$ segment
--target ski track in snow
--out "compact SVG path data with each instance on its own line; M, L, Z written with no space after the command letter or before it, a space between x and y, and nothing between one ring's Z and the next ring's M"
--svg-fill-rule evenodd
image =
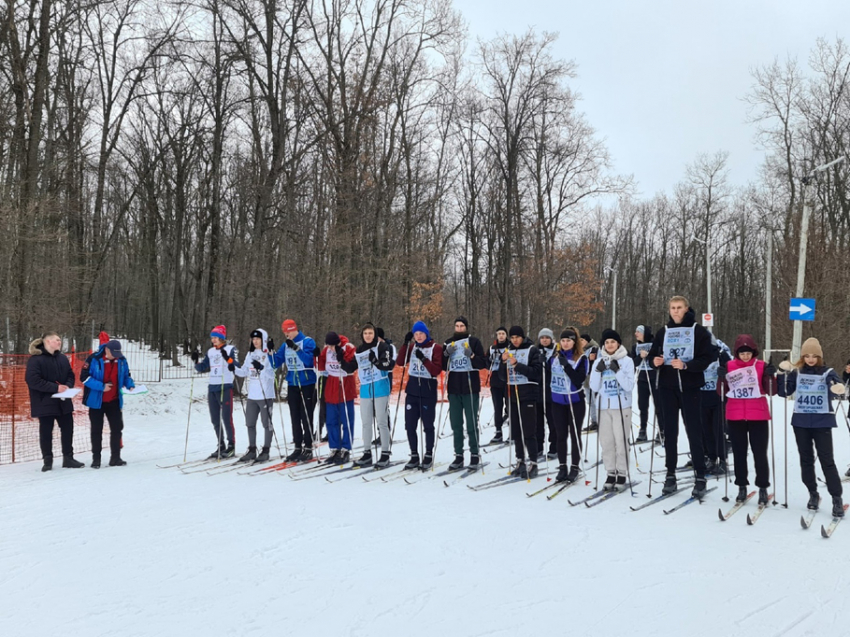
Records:
M543 485L544 477L475 493L462 486L495 479L503 472L494 465L446 490L440 479L368 484L353 478L332 485L323 480L290 481L279 477L190 474L154 466L182 460L190 381L166 381L125 402L125 468L40 471L40 462L0 467L0 635L14 637L34 635L138 636L419 635L514 637L518 634L583 635L755 635L798 636L840 632L850 617L845 601L847 582L841 568L850 543L850 528L840 527L829 541L821 539L817 528L830 517L822 510L809 531L800 530L799 519L807 498L801 483L793 434L789 432L789 510L772 506L752 528L745 524L747 509L723 524L716 519L723 488L667 517L662 512L687 498L689 490L635 513L628 506L646 501L647 476L632 497L626 492L591 509L567 504L591 494L593 486L577 485L553 501L524 494ZM215 441L204 402L193 403L188 456L194 459L211 451ZM778 477L771 477L779 501L784 500L781 432L776 441ZM847 436L838 428L833 434L839 465L850 456ZM239 451L246 447L244 418L239 407L234 413ZM440 461L452 458L451 440L438 446ZM396 441L394 457L406 457L406 443ZM502 449L489 460L504 463L508 453ZM481 419L488 422L492 404L486 400ZM205 388L196 380L195 397ZM404 437L401 420L395 438Z

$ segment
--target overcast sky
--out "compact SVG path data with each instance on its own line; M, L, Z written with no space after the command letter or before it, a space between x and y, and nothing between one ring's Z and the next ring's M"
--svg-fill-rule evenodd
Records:
M754 143L754 127L746 123L747 107L743 100L752 83L750 69L792 56L805 63L818 37L850 39L850 3L846 0L711 0L707 2L663 0L608 0L603 2L564 0L453 0L467 22L471 38L489 39L500 32L523 33L529 26L561 34L555 48L556 56L577 62L579 77L570 84L583 96L579 106L598 133L606 140L618 173L633 174L643 195L669 189L684 176L685 167L700 153L729 152L729 181L736 186L754 180L764 154Z

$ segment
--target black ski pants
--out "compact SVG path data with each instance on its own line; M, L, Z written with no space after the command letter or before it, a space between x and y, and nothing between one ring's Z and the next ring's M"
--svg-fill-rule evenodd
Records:
M540 451L545 450L546 444L546 428L548 425L549 433L548 441L549 443L549 452L555 452L557 445L557 431L553 424L552 409L553 401L544 398L545 402L538 403L536 418L536 438L539 443Z
M64 456L72 456L74 452L73 449L73 433L74 429L73 412L59 416L53 416L39 417L39 440L43 459L53 459L53 436L54 422L59 425L62 452Z
M834 497L841 496L843 492L840 476L835 463L831 428L815 428L793 427L800 457L801 471L802 480L810 492L817 491L817 481L815 471L815 449L825 478L829 494Z
M755 421L739 421L729 420L728 424L733 453L735 480L736 486L745 486L749 485L748 476L748 446L752 449L756 473L755 484L758 488L766 488L770 486L770 471L768 455L769 433L769 424L767 420Z
M405 400L405 427L408 438L410 454L419 454L418 424L421 418L425 440L425 453L431 453L434 447L435 439L435 425L437 406L437 396L429 397L407 394Z
M313 445L313 416L316 404L316 388L315 384L301 386L289 384L287 401L290 413L291 427L294 444L296 449L310 449Z
M509 415L512 435L515 445L516 456L520 461L525 460L525 453L527 450L529 461L537 462L538 446L536 427L536 415L539 404L530 400L520 400L518 407L516 397L512 397L509 406Z
M655 387L655 370L647 371L642 370L635 372L637 376L638 400L638 407L640 418L640 425L641 429L646 429L649 422L649 410L650 400L653 399L654 407L656 416L660 419L661 411L657 394Z
M580 467L582 450L581 433L581 427L584 420L586 405L584 399L578 401L571 406L553 402L553 418L557 432L557 449L559 464L566 465L568 442L571 452L571 464Z
M691 458L697 479L705 479L705 458L702 440L702 429L700 419L700 389L676 389L658 388L657 395L662 408L667 474L674 475L677 466L678 455L679 414L681 413L689 443Z
M708 459L715 462L719 459L726 459L726 453L725 434L723 428L723 407L721 399L715 392L707 391L701 391L701 420L705 453Z
M113 458L120 458L122 433L124 425L122 412L117 399L103 404L100 409L90 409L89 414L91 429L92 454L96 458L100 458L103 446L102 441L104 418L108 421L110 433L110 453Z
M490 390L494 408L494 422L496 431L500 433L505 419L505 405L506 389L503 387L496 387L491 385Z

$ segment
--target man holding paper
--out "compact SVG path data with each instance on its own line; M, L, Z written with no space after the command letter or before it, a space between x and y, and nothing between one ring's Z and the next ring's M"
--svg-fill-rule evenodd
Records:
M80 468L85 465L73 458L73 405L71 400L55 398L54 394L64 392L75 385L75 376L66 356L61 353L62 339L54 332L50 332L32 341L29 346L30 359L27 364L25 380L29 389L31 408L31 416L39 419L39 437L43 460L42 472L53 470L53 434L54 422L60 427L64 468Z
M123 418L122 414L123 400L121 389L132 389L136 386L130 375L128 364L121 351L121 345L118 340L112 339L100 346L97 352L88 357L82 369L80 378L84 386L83 402L90 410L92 451L93 457L91 467L97 469L101 468L102 437L104 418L108 419L110 430L110 456L109 466L123 466L127 464L120 456L123 425Z

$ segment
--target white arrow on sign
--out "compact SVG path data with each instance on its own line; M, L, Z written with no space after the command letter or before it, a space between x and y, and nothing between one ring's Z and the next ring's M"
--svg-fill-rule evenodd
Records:
M796 313L803 315L807 314L815 310L813 308L802 303L798 305L791 305L789 309L791 312Z

